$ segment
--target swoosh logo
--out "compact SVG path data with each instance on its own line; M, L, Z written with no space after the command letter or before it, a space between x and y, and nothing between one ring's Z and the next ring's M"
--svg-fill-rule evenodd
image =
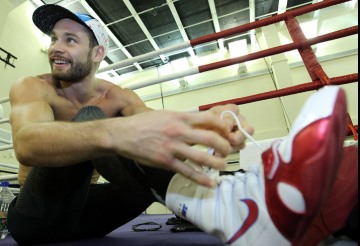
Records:
M259 214L259 210L257 205L253 200L247 199L243 199L245 200L239 200L244 203L248 206L249 210L249 212L247 218L245 219L243 224L235 234L227 243L227 244L231 244L233 243L245 234L250 227L255 223L257 219Z

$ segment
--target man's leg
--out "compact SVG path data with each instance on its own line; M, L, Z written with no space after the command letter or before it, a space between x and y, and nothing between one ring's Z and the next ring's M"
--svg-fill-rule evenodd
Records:
M73 227L85 206L89 189L91 177L94 169L90 161L84 163L72 166L60 168L52 168L32 167L30 172L27 177L24 185L21 189L18 197L14 199L9 210L8 220L9 230L15 240L21 244L33 244L37 243L61 241L70 239L75 230ZM73 120L78 122L77 117L84 115L90 119L95 119L99 117L95 114L91 115L87 110L81 110Z
M118 184L118 186L122 186L124 181L138 182L146 188L150 189L157 199L161 201L164 200L168 184L175 173L159 169L142 166L132 160L120 156L114 155L112 156L107 156L98 158L91 161L96 170L108 181L113 184ZM87 120L107 118L106 114L99 108L95 106L89 106L82 109L83 110L74 117L74 121L87 121Z
M121 183L123 187L110 184L89 187L94 168L91 161L82 164L61 168L42 168L36 167L32 168L18 197L12 202L8 217L9 230L15 240L21 244L33 244L62 241L104 235L124 223L140 214L153 200L138 183L135 179L126 180ZM83 121L106 118L105 114L98 108L90 106L82 108L72 121ZM116 217L114 211L118 212ZM112 223L108 219L113 219Z
M107 181L118 186L122 186L124 181L135 182L141 184L144 188L149 190L153 195L156 200L164 204L165 204L165 196L169 182L175 174L172 172L154 168L147 167L139 164L133 161L123 157L114 155L100 158L92 161L95 168Z
M262 154L262 165L255 165L245 174L237 173L233 176L221 176L218 186L214 189L209 189L199 186L180 175L176 175L170 183L166 197L166 205L178 215L196 225L205 231L217 236L229 245L287 245L294 244L299 241L312 220L319 210L330 190L341 159L343 142L346 134L346 100L344 92L337 87L326 87L312 96L305 105L302 111L296 120L288 136L284 141L273 143L272 147Z
M157 200L164 203L167 187L171 179L174 175L174 173L168 171L142 166L132 160L116 155L106 156L92 160L92 164L97 171L109 182L118 186L124 185L124 181L133 182L139 182L143 187L147 187L153 193ZM81 111L72 119L76 122L107 118L106 114L98 107L94 106L88 106L81 109Z
M138 165L136 162L120 156L115 155L97 158L91 161L92 165L98 172L103 177L111 183L98 185L91 185L86 203L79 219L77 228L78 238L85 238L106 235L115 229L133 219L146 210L151 204L157 200L163 203L167 187L174 174L170 172ZM74 117L74 121L83 121L92 120L94 117L98 119L107 118L101 109L95 106L90 106L83 109L79 114Z
M87 202L82 212L81 217L78 222L78 227L79 237L83 238L106 235L115 229L133 219L146 210L153 202L158 201L164 203L165 196L168 185L174 173L167 171L142 166L135 162L120 156L115 155L97 158L91 162L100 175L110 182L109 184L93 185L90 188ZM90 120L95 113L97 118L105 118L107 117L98 107L87 107L83 114L75 116L75 121L81 121Z
M93 169L90 162L78 165L64 168L45 168L33 167L28 176L24 185L21 189L18 197L14 199L9 210L8 219L8 224L9 230L15 240L21 244L32 244L44 242L50 242L66 240L70 235L71 227L79 216L79 214L85 205L91 177Z

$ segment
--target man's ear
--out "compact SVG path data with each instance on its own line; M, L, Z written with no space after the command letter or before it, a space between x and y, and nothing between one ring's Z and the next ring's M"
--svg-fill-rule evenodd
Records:
M93 57L95 62L101 62L105 57L105 48L103 46L99 45L99 46L94 47L93 51L94 51L93 53Z

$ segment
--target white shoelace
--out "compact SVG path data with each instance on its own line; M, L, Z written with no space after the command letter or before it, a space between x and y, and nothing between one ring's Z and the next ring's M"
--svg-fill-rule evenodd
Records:
M235 113L229 110L225 110L227 111L223 111L220 116L222 120L224 118L225 114L230 114L234 119L237 125L239 131L240 131L249 139L253 142L260 151L261 154L262 152L262 148L260 144L248 133L247 133L241 125L241 123L239 119ZM205 172L206 173L218 183L220 182L219 171L211 168L205 167L203 168ZM211 148L207 150L210 155L214 155L214 149ZM240 161L239 159L239 164L241 168L241 165ZM241 151L242 150L239 150L239 156Z
M223 119L225 114L229 114L233 116L233 117L236 122L238 129L249 139L261 150L262 150L262 148L255 139L242 128L239 118L237 117L235 113L229 110L225 110L227 111L223 111L220 116L221 118L222 119Z

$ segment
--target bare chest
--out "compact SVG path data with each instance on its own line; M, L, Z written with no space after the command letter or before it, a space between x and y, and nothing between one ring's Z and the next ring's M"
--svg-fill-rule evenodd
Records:
M104 99L99 100L95 101L89 101L88 103L80 104L75 104L70 101L70 100L62 98L60 98L52 105L55 118L55 120L60 121L72 121L72 120L79 111L83 108L89 106L96 106L100 108L107 116L108 117L114 117L119 116L121 111L121 107L117 106L116 105L116 104L108 100Z

